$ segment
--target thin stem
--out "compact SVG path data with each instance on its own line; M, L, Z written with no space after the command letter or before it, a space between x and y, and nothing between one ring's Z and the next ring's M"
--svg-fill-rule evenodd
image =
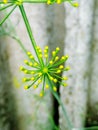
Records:
M52 90L52 93L58 102L61 106L63 112L68 125L69 130L72 130L73 127L72 126L71 121L70 123L69 118L66 111L65 106L64 108L63 104L60 99L58 94Z
M19 44L22 49L26 54L27 56L27 51L23 44L19 38L13 35L7 34L9 36L18 42Z
M6 6L0 8L0 12L1 11L7 8L12 6L14 4L10 4Z
M19 8L21 12L24 22L25 23L28 34L31 41L31 42L36 54L39 61L40 63L41 61L39 57L39 55L36 48L37 46L34 38L33 35L29 22L25 11L23 5L20 5Z
M14 10L17 6L18 5L14 6L14 7L5 17L0 23L0 26L3 24L10 15Z
M1 34L4 35L8 36L17 41L17 42L20 46L22 50L23 50L27 57L27 51L22 42L19 38L15 36L5 32ZM1 35L0 34L0 36L1 36Z
M63 105L62 101L60 99L59 95L55 92L54 92L52 88L53 84L52 83L47 76L48 82L49 82L51 91L53 95L61 106L62 110L64 114L64 116L67 122L68 129L71 130L72 130L73 127L70 121L65 108Z

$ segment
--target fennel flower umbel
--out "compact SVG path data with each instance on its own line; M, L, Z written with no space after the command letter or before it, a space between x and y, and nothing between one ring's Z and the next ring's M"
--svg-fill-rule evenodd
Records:
M38 88L39 84L42 84L42 91L40 92L40 96L43 96L44 94L44 90L45 88L48 89L50 85L49 86L49 81L51 81L53 86L52 85L52 90L55 91L57 91L57 87L56 84L57 82L61 84L61 86L67 87L67 83L65 81L69 78L65 76L66 77L61 77L59 74L64 71L68 71L70 69L69 65L68 67L64 67L64 62L68 59L68 55L62 56L60 59L58 55L60 49L58 46L55 50L55 51L52 52L52 57L49 61L49 56L48 54L49 50L47 45L44 49L44 54L43 54L41 49L38 45L36 48L36 49L39 55L39 57L40 61L37 61L34 57L31 52L27 52L27 55L29 60L24 60L24 63L29 67L27 68L22 66L21 65L20 70L26 74L27 74L26 77L23 78L23 82L27 83L28 81L29 85L25 85L24 88L25 89L27 90L28 89L33 86L34 89Z

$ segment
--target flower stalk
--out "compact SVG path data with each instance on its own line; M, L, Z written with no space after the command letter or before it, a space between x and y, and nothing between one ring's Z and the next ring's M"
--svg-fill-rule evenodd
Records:
M62 109L65 119L67 123L68 130L72 130L73 128L73 127L70 120L69 119L68 115L66 111L66 109L63 104L59 96L56 92L52 90L51 85L52 87L52 82L49 80L48 79L47 77L47 79L48 81L50 85L50 89L53 95L58 102Z
M25 11L23 5L23 4L19 6L19 8L21 12L25 25L30 39L35 52L37 57L40 63L41 61L41 59L39 57L38 52L36 48L36 46L37 46L34 38L33 35L29 22Z

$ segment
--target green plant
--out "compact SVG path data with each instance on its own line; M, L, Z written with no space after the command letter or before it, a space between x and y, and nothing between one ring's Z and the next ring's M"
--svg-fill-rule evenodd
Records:
M27 17L23 4L26 3L46 3L50 5L55 3L59 4L66 1L67 2L69 2L72 6L77 7L79 6L77 2L73 2L72 0L13 0L7 1L9 0L2 0L4 1L0 2L0 11L2 11L12 6L14 7L10 10L10 11L0 23L0 27L1 26L15 9L18 6L20 11L26 27L29 37L31 41L32 46L35 52L37 59L32 55L32 53L27 51L21 41L15 37L12 38L16 39L20 44L20 45L26 54L29 60L30 61L26 60L24 61L26 65L30 67L30 69L29 70L22 66L21 65L20 70L27 74L31 75L31 77L27 77L23 78L24 83L25 82L27 82L31 83L23 88L28 89L33 86L35 88L37 88L39 84L43 83L42 84L42 90L40 93L40 97L44 96L44 90L46 86L47 90L49 88L51 92L54 96L58 102L60 104L66 120L68 127L69 130L77 130L75 129L74 129L69 119L65 108L59 97L59 96L56 91L57 91L56 83L59 82L62 86L66 87L68 83L64 82L67 80L67 77L60 77L60 75L59 74L64 71L67 71L71 68L69 67L64 67L63 64L68 58L68 56L63 56L60 58L59 59L58 54L60 49L58 46L52 53L52 58L53 59L49 60L49 54L48 56L49 49L48 51L48 46L46 46L43 53L40 47L38 46L37 45L33 36L33 34ZM81 128L80 130L86 129L89 130L88 128ZM91 129L93 129L92 127Z

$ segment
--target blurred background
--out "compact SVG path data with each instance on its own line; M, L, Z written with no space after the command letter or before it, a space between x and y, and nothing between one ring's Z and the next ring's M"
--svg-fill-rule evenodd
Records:
M35 39L38 45L43 49L45 45L48 45L50 52L59 46L60 50L59 56L63 55L68 54L69 58L65 65L69 65L72 69L68 72L61 74L69 77L68 83L68 87L65 88L57 84L58 88L58 93L65 107L66 107L68 116L74 127L75 128L89 127L94 126L98 126L98 0L78 0L80 6L77 8L72 7L68 2L63 3L60 5L55 4L49 6L45 4L26 4L24 5L32 28ZM19 71L19 67L23 64L24 59L26 59L26 56L22 49L17 41L21 40L28 51L31 51L35 55L33 48L31 44L23 21L20 12L17 7L10 17L3 25L0 29L0 130L67 130L67 125L62 112L61 108L57 102L48 90L43 98L40 98L39 95L41 88L41 86L37 89L30 88L29 90L25 91L23 87L22 78L25 76ZM2 19L10 8L4 12L0 12L0 20Z

